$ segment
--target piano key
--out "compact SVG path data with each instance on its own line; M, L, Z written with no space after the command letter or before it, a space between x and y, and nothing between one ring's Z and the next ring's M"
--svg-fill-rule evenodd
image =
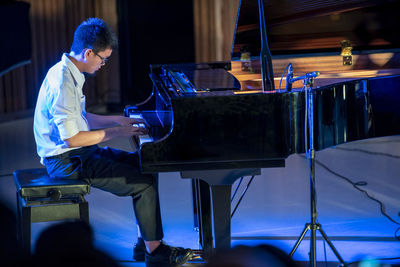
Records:
M138 137L139 143L140 146L145 143L150 143L154 141L154 140L150 135L146 134L147 135L141 135Z

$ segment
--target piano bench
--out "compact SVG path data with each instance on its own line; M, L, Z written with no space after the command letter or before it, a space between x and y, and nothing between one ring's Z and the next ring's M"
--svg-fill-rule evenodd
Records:
M72 219L79 219L89 223L89 215L88 202L83 197L90 192L90 186L83 181L79 180L55 179L50 178L45 168L33 169L17 170L13 173L17 191L17 203L18 215L17 219L18 239L22 251L25 255L29 255L31 251L31 223L38 222L45 222Z

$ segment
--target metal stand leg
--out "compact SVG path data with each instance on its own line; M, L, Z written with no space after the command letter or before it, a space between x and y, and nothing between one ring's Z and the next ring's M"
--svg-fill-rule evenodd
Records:
M289 255L292 257L301 242L304 238L308 230L312 231L311 232L310 245L310 263L312 267L316 267L316 231L318 230L321 234L323 238L328 244L341 264L341 266L345 266L345 262L336 249L323 230L320 224L316 223L317 215L316 209L315 194L315 169L314 171L315 164L314 151L312 151L311 154L312 155L310 160L311 162L311 173L310 177L311 183L311 223L307 223L304 229Z
M300 236L296 242L292 250L289 255L290 255L291 258L295 252L303 239L304 239L305 235L306 234L309 229L310 231L310 224L306 224L304 229Z
M324 239L328 244L332 250L343 266L345 266L345 262L344 261L334 246L328 238L324 231L323 230L320 225L319 226L318 230L319 230Z

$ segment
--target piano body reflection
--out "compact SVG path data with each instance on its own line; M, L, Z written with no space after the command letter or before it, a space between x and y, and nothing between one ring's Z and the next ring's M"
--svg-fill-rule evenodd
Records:
M241 176L260 174L260 168L284 167L286 158L293 153L304 153L304 132L305 96L301 81L294 83L292 91L286 91L285 68L290 62L293 66L295 77L314 71L322 73L314 82L314 149L319 150L352 141L400 133L400 71L399 66L400 38L398 20L399 1L298 1L264 0L265 23L273 69L267 75L272 76L272 87L267 91L263 90L260 59L260 24L258 20L258 1L242 1L239 11L232 51L232 62L225 62L194 64L152 65L150 77L154 85L152 95L143 103L125 108L125 116L143 117L149 127L149 135L133 139L139 151L142 172L181 172L183 178L199 178L208 184L196 180L195 195L199 210L200 242L205 250L230 246L230 191L232 183Z

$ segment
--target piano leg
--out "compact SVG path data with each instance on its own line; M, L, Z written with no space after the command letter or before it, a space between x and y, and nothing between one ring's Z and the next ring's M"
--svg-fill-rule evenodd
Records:
M245 176L261 175L261 170L256 168L254 169L227 169L215 170L181 171L181 178L189 178L197 180L201 179L202 180L196 190L201 190L193 195L201 197L197 209L199 221L199 225L201 225L200 236L200 242L206 255L211 252L213 248L218 249L223 249L230 248L231 244L231 204L230 200L232 184L239 178ZM210 206L212 206L212 222L211 219L211 215Z
M230 200L231 192L231 185L210 185L212 201L213 213L215 244L215 248L220 249L227 249L231 247L231 224L230 220L231 216L231 204Z
M192 181L193 199L195 227L199 233L199 241L202 248L205 254L211 253L213 246L212 228L211 207L211 199L209 185L205 182L199 179L193 179Z

